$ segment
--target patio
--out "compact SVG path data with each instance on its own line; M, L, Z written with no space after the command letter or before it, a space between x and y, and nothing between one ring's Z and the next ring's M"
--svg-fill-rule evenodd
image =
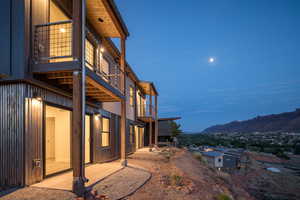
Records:
M106 163L100 164L93 164L86 167L85 170L86 178L90 180L84 186L89 187L97 183L107 177L117 172L123 168L119 161L115 161L113 162ZM32 185L31 187L45 188L50 189L55 189L71 191L72 189L73 176L72 171L65 173L48 178L44 179L42 182Z

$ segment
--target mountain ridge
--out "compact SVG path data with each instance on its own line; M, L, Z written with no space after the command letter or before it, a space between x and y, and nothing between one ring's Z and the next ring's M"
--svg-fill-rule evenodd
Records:
M277 131L296 132L300 132L300 110L299 108L292 112L286 112L278 114L274 114L262 116L257 116L257 117L246 120L240 121L234 121L224 124L211 126L203 130L202 133L214 133L221 132L219 133L240 132L262 132Z

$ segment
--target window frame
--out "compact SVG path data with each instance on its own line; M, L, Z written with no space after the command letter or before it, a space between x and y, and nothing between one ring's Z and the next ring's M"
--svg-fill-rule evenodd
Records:
M85 57L85 63L87 67L91 70L94 70L95 68L95 60L96 54L95 52L96 48L92 41L87 37L86 36L85 43L86 48ZM90 51L90 50L88 50L87 46L88 42L92 48L92 52L91 50L92 55L92 62L94 63L90 63L87 58L88 58L88 55L91 55L86 53Z
M135 142L135 126L133 124L129 124L129 140L130 144L134 144Z
M104 116L102 116L101 119L101 142L100 146L103 148L107 148L111 146L111 140L110 142L111 136L111 118ZM103 136L102 134L104 133L108 134L108 145L105 145L104 147L103 142ZM103 119L107 119L108 121L108 131L104 131L103 128Z
M134 105L134 93L135 95L134 91L134 88L131 84L129 87L129 105L133 107Z
M100 54L101 58L101 65L100 63L101 73L102 73L106 76L108 77L110 73L110 64L109 59L106 58L103 53ZM107 64L108 69L107 70L108 72L107 73L102 69L104 69L103 65L104 61L103 63L104 60Z

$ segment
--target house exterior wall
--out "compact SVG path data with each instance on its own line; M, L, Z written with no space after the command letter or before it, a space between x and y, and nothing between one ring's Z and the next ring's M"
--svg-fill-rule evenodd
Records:
M43 148L44 114L45 105L57 106L67 109L72 110L72 100L69 96L64 96L55 92L27 83L7 83L0 82L0 113L1 119L8 119L0 121L0 153L1 157L0 162L0 189L8 187L12 187L30 185L42 180L44 168ZM120 116L88 105L87 104L86 109L87 114L91 115L92 159L92 163L100 163L114 160L120 158ZM101 147L101 120L94 114L99 112L104 116L110 118L110 125L111 129L110 140L110 146L105 148ZM134 124L134 121L128 120L128 127L126 133L126 152L131 153L135 151L134 144L129 144L129 124ZM35 99L36 96L41 97L42 101Z
M25 108L23 99L25 94L25 88L23 84L1 84L0 87L0 153L0 190L9 187L15 187L19 186L24 185L24 144L24 114Z
M135 86L133 81L127 76L126 81L126 118L131 120L134 121L135 119L135 107L130 105L130 87L133 87L133 90ZM103 105L103 109L107 111L115 114L120 116L121 114L121 103L119 102L103 102L102 105Z
M25 72L28 69L23 66L27 61L25 58L25 46L26 42L25 37L26 25L24 21L25 12L27 8L25 1L13 0L3 0L0 7L1 17L0 21L1 25L1 30L0 34L1 38L0 43L1 47L0 60L1 58L0 71L0 81L4 76L4 79L11 79L24 78ZM13 59L17 57L19 59Z
M49 105L66 109L72 111L73 105L72 97L65 91L57 88L57 85L51 85L51 81L47 82L42 78L37 80L35 75L31 71L31 48L33 41L32 37L35 29L35 25L49 22L49 6L48 1L12 0L4 0L0 10L4 17L0 19L0 23L4 28L0 35L2 36L0 57L2 61L0 65L0 154L0 190L11 187L30 185L42 180L44 177L45 162L44 157L45 105ZM86 113L90 115L91 123L91 149L92 155L91 159L93 163L98 163L110 161L120 158L120 129L121 103L102 103L102 108L89 102L86 106ZM126 111L127 109L126 146L126 151L128 154L133 152L137 149L135 143L129 143L129 124L136 125L135 116L135 108L130 105L129 91L130 86L135 87L135 83L128 77L126 83L127 96ZM110 147L101 148L101 121L98 116L99 111L101 116L105 116L110 118L110 143ZM112 64L117 64L114 58L105 51L103 56ZM3 79L2 75L9 76ZM40 96L42 100L35 98ZM68 2L64 0L60 2Z
M223 166L223 156L217 156L219 157L215 157L214 160L214 166L217 168L222 168Z
M135 105L130 105L130 87L134 88L133 89L134 92L135 90L135 85L133 81L127 76L126 83L126 118L131 120L134 121L135 119Z

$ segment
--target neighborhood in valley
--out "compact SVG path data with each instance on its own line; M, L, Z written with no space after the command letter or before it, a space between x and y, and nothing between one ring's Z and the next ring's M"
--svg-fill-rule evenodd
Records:
M174 1L142 0L1 0L0 13L0 200L233 200L300 200L300 194L300 46L300 1L294 0L277 1L271 0L226 1L206 0Z

